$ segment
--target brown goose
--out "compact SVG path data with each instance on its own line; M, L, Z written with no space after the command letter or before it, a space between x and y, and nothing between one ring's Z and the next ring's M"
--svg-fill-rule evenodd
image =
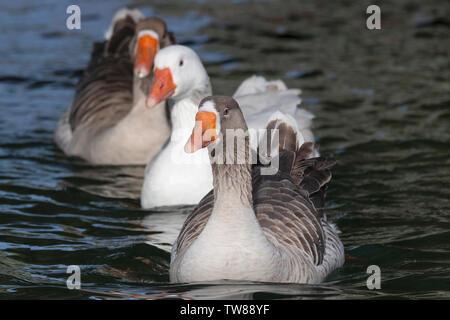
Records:
M208 146L213 175L214 189L202 199L196 208L188 217L172 249L170 271L170 279L174 282L210 281L224 279L279 282L310 283L319 283L333 270L344 264L344 250L336 228L327 221L323 209L324 191L331 178L330 168L335 164L334 160L323 158L307 158L314 150L311 142L298 146L298 134L288 122L283 119L270 121L267 127L279 129L279 171L272 175L262 175L262 166L249 164L248 137L247 126L237 102L230 97L213 96L203 99L200 104L191 138L186 143L185 150L190 153ZM246 143L236 143L236 138L226 140L230 132L243 139ZM224 163L217 159L235 159L234 164Z
M144 18L138 10L121 9L116 13L110 28L105 35L106 41L94 44L90 61L76 87L76 93L72 104L64 113L58 123L55 133L55 142L67 155L78 156L94 164L146 164L161 148L170 134L170 128L165 101L150 110L146 108L145 101L151 81L151 72L155 54L159 49L175 43L174 37L167 30L163 20L156 18Z

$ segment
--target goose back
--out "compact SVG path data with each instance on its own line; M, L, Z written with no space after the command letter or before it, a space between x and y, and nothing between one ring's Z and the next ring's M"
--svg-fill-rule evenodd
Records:
M98 129L116 123L128 113L132 107L133 95L133 62L130 53L130 44L133 39L136 27L136 23L128 14L125 18L121 19L115 23L111 38L100 43L95 43L91 54L91 58L87 68L77 84L75 96L72 104L69 121L73 132L81 125L87 126L94 123Z

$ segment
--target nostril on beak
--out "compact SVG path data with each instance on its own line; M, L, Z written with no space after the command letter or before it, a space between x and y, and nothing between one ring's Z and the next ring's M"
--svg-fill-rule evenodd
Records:
M142 67L139 67L135 69L135 74L140 78L142 78L146 76L147 74L146 69Z

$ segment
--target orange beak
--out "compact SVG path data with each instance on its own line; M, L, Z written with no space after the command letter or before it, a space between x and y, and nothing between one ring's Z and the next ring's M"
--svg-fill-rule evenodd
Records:
M176 86L173 82L172 76L171 72L169 68L160 69L156 68L154 71L154 80L151 88L147 98L147 107L151 108L160 102L160 101L165 100L170 97L175 92Z
M201 111L196 114L196 121L195 126L190 137L186 143L184 149L186 153L192 153L202 148L206 147L213 142L217 138L216 129L216 116L213 112L205 111Z
M136 52L134 58L135 62L134 67L134 74L141 78L146 77L150 72L153 66L153 62L157 51L158 40L146 34L138 38L138 42Z

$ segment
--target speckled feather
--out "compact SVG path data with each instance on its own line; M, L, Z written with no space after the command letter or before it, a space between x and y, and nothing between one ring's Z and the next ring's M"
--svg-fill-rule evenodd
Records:
M311 143L306 143L294 153L289 151L280 151L280 157L284 157L290 161L280 161L280 171L274 175L260 175L260 165L253 166L252 171L253 197L253 206L257 219L267 238L275 247L282 247L295 255L301 254L306 256L315 266L319 266L324 275L342 263L343 249L340 241L322 213L321 208L317 208L311 198L319 195L323 199L324 195L323 191L332 176L328 169L335 163L331 160L323 158L304 159L313 151ZM214 204L214 195L212 190L199 204L186 220L172 251L172 262L178 254L188 248L202 232L212 212Z

